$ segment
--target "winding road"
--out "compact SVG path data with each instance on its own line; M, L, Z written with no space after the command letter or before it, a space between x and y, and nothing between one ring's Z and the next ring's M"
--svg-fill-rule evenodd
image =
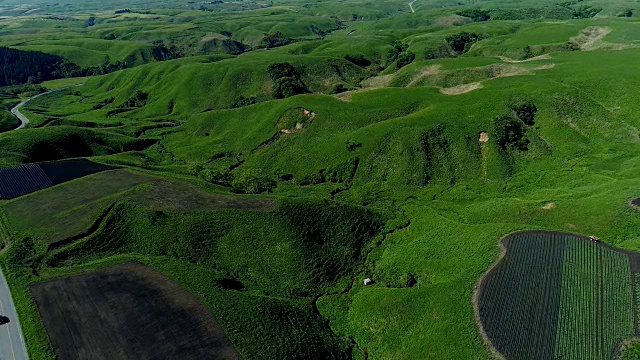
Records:
M411 13L415 13L415 8L414 10L413 4L418 0L414 0L408 4L410 8Z
M0 360L27 360L29 359L17 312L15 308L9 287L1 269L0 270L0 316L8 318L9 322L0 326ZM76 85L50 91L36 95L22 102L11 109L11 113L21 121L21 124L16 130L23 128L28 124L29 119L20 112L21 108L33 99L55 92L83 85L82 84ZM0 325L2 322L0 317Z
M9 318L10 322L0 326L0 360L27 360L28 356L21 329L18 317L11 295L8 285L0 268L0 315Z
M12 114L20 120L21 124L18 128L14 129L15 130L21 129L25 127L29 123L29 119L24 115L20 111L20 107L21 108L34 99L38 98L45 95L65 90L76 87L82 86L84 84L78 84L66 87L58 89L48 91L34 96L28 99L23 101L14 107L10 110Z

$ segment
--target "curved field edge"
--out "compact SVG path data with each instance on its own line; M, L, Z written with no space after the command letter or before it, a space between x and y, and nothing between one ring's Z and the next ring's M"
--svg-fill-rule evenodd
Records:
M498 257L494 262L479 278L474 286L471 301L473 309L473 313L474 319L477 325L479 334L487 350L495 359L502 360L506 360L504 356L496 349L485 331L483 323L481 320L479 309L479 299L482 288L488 276L503 260L507 252L504 240L514 234L526 231L528 230L520 230L506 234L500 238L498 243L499 251Z
M578 241L591 242L591 238L585 235L563 231L539 229L523 229L510 232L500 237L498 244L499 252L496 259L491 265L478 279L474 286L471 301L473 309L473 314L477 327L479 336L481 337L486 349L493 358L501 360L507 360L504 354L500 352L488 334L480 313L480 299L483 291L487 290L487 283L491 275L499 265L503 264L508 253L516 250L509 248L507 242L519 235L539 235L543 234L571 238ZM632 307L633 335L619 337L613 345L614 349L611 355L611 359L627 359L627 351L634 351L640 340L638 326L638 296L640 296L636 284L638 277L638 264L640 260L640 253L616 247L598 240L596 244L599 249L624 255L628 261L628 271L630 279L629 287ZM600 277L603 276L604 267L600 272ZM602 357L607 356L602 348ZM560 267L566 267L562 261ZM605 288L601 288L599 292L603 292ZM601 279L600 287L604 286ZM603 256L600 252L600 262ZM561 304L558 304L559 313ZM560 317L555 321L560 322ZM601 337L605 334L597 334Z
M16 239L9 248L6 255L0 259L11 274L10 282L15 285L16 301L21 303L20 309L21 318L26 318L28 323L24 330L29 340L28 346L33 358L51 359L53 355L48 338L28 290L28 286L39 281L57 277L72 275L81 270L88 271L102 264L135 260L152 267L149 258L165 267L158 269L167 276L185 287L202 301L214 314L234 345L243 356L252 357L259 353L256 347L264 345L271 347L270 352L279 351L280 347L290 351L297 341L323 341L328 352L348 354L351 345L346 339L335 336L315 308L312 297L293 297L269 296L249 287L249 292L228 291L213 285L229 276L219 269L213 269L205 263L199 264L187 259L176 259L151 252L119 251L101 254L97 257L92 256L82 261L69 264L64 267L55 267L41 266L49 244L36 238L28 238ZM285 319L303 323L301 329L308 329L308 334L303 334L292 340L285 338L278 340L273 344L268 341L258 341L254 338L251 343L255 345L245 343L238 346L238 341L242 342L243 329L252 328L251 324L263 310L272 314L262 316L262 330L275 327L287 334L294 335L295 326L291 329L273 322L280 309ZM245 310L237 310L222 304L235 304ZM98 233L104 229L105 223L100 223ZM341 287L346 284L341 280L335 285ZM75 243L70 247L74 248L83 245ZM183 274L182 281L177 278ZM238 325L238 321L247 323ZM53 251L52 256L60 251ZM158 215L151 210L150 214ZM11 260L11 266L6 265Z

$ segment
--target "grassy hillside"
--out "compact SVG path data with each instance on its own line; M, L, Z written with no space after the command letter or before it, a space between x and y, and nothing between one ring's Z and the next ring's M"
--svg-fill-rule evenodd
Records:
M103 9L95 12L96 24L85 28L88 10L63 20L19 18L0 24L3 41L18 47L41 46L90 65L137 55L135 67L83 79L84 86L37 98L24 111L32 120L28 129L1 134L0 162L7 164L82 156L101 162L146 171L146 175L123 172L94 176L2 204L11 245L2 256L18 298L32 358L51 358L51 351L25 287L28 283L134 259L158 269L198 296L212 311L235 346L247 358L307 358L482 359L491 358L475 323L471 298L478 279L498 257L500 236L520 229L550 229L601 237L604 242L629 250L640 250L639 214L628 202L640 196L640 159L637 91L640 75L632 65L640 61L640 36L635 5L623 1L537 2L414 1L385 2L254 2L211 4L170 10L171 4L119 14ZM182 52L179 59L153 61L142 54L159 45ZM206 195L168 180L161 185L149 175L185 180L219 194ZM255 209L228 206L248 197L280 205ZM23 92L7 89L2 101L7 110ZM75 81L65 80L42 85L53 89ZM375 280L372 286L361 285L365 277ZM180 207L163 208L159 205L176 202Z

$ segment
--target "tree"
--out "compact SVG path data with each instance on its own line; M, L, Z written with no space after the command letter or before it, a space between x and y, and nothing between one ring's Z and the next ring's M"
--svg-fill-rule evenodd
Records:
M90 16L84 23L85 27L90 27L94 26L96 22L96 18L94 16Z
M509 107L516 118L522 121L525 125L531 126L535 124L535 116L537 112L537 108L534 103L530 100L526 99L515 99L511 101Z
M413 62L415 58L415 54L412 52L403 52L398 58L396 64L396 69L400 69L405 66L412 63Z
M267 70L272 80L274 81L272 91L273 97L281 99L309 92L308 90L302 81L299 73L290 63L277 63L269 66Z
M242 193L258 194L266 192L269 192L274 189L277 185L276 181L263 170L255 169L249 169L239 173L232 182L232 185L235 190Z
M397 41L392 45L392 49L389 49L387 53L387 57L386 59L389 64L397 60L400 55L405 51L408 49L408 45L403 43L399 41Z
M495 118L492 123L492 129L493 137L495 138L498 145L502 150L507 151L511 149L521 150L526 151L529 141L525 137L526 133L526 129L522 122L509 115L503 115Z
M344 56L345 60L346 60L356 65L361 67L365 67L371 65L371 61L367 60L364 56L363 54L359 54L349 55L349 54Z
M466 17L470 18L474 21L477 22L488 21L491 17L489 12L485 10L475 9L466 9L468 10L464 10L456 12L457 15Z
M628 8L626 10L616 16L621 17L625 17L629 18L633 17L633 10Z
M277 80L284 77L299 77L299 73L297 71L290 63L278 63L268 66L267 70L272 80L276 81Z
M478 41L483 37L475 33L463 32L446 37L446 41L453 50L460 54L467 52L474 43Z

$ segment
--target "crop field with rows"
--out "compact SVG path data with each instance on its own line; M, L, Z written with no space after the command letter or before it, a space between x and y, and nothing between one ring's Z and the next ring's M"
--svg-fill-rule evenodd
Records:
M573 235L555 232L529 231L514 234L504 239L505 255L488 274L481 287L478 306L479 314L486 335L496 349L508 359L613 359L621 340L633 336L637 327L634 317L634 292L629 257L638 255L623 251Z
M75 159L69 160L36 164L29 164L8 168L0 168L0 199L10 199L18 197L81 177L95 173L111 169L111 167L94 163L85 159Z

